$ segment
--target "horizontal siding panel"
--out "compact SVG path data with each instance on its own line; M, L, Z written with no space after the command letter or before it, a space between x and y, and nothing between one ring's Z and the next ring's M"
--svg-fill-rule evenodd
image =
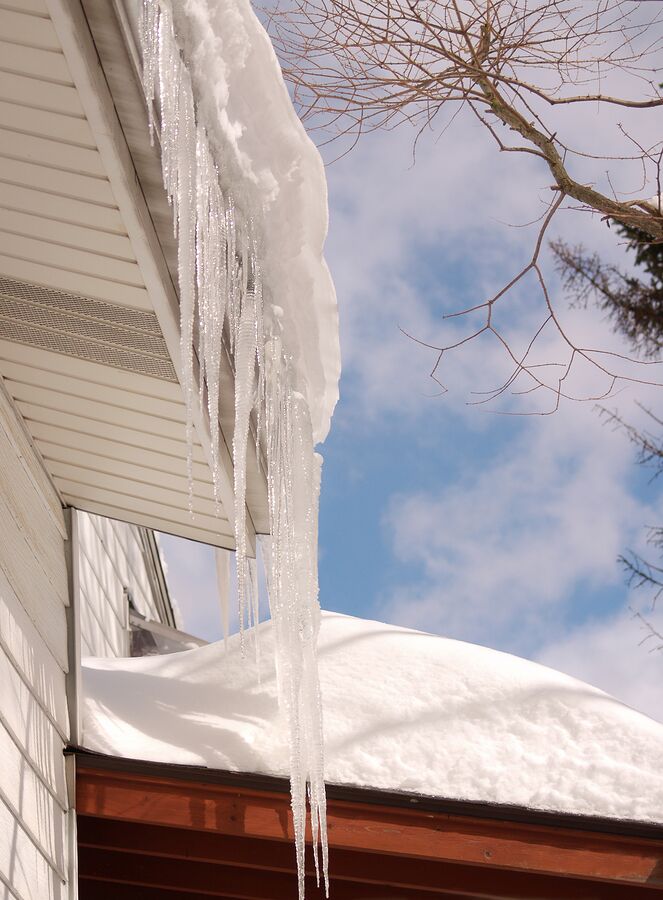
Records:
M120 655L95 616L92 609L92 604L82 592L81 599L81 643L85 645L85 656L98 657L116 657Z
M185 413L182 402L175 402L132 392L125 389L107 386L87 381L57 372L47 371L30 366L12 362L0 361L0 370L7 381L43 388L49 388L62 394L81 398L117 408L123 408L179 424L184 427Z
M14 817L5 803L0 800L0 833L4 836L0 843L0 871L22 900L66 900L66 889L59 876L49 864Z
M68 477L65 473L54 475L63 495L85 498L102 503L106 501L115 506L149 515L153 513L158 516L167 518L171 521L203 528L211 532L226 533L230 530L228 521L205 512L207 505L204 501L194 501L194 516L189 515L186 497L158 486L144 485L124 479L107 476L95 476L88 482L81 480L85 475L85 470L75 470L76 478ZM59 470L64 467L59 464L55 467Z
M73 248L64 247L48 242L6 232L0 232L0 254L28 260L71 272L122 283L119 289L124 291L126 284L141 288L144 283L138 265L134 262L128 262Z
M126 586L131 590L135 604L140 612L147 608L151 609L151 587L147 574L136 526L85 513L80 513L79 518L79 532L84 551L96 572L103 572L102 580L106 583L110 581L115 585ZM118 611L120 620L125 614L124 598Z
M97 145L87 120L80 118L42 110L38 110L22 105L4 101L0 101L0 122L4 128L13 131L61 142L66 146L72 145L92 151L96 151ZM65 168L73 168L70 164Z
M40 847L54 869L65 879L67 870L66 813L41 781L5 727L0 722L0 757L2 761L2 774L0 774L0 794L35 842Z
M128 261L133 261L133 254L130 242L126 237L57 221L39 216L3 208L0 200L0 232L4 231L49 242L55 245L63 245Z
M16 527L34 551L52 588L52 592L60 599L63 605L68 603L68 589L66 561L63 538L27 471L18 460L15 447L7 438L6 432L0 432L0 494L4 503L9 510Z
M73 357L64 357L60 354L48 350L25 346L0 339L0 359L15 362L48 372L69 375L79 383L88 382L94 386L105 386L116 388L120 391L147 397L150 401L156 398L179 404L183 402L182 390L179 384L145 375L127 372L120 369Z
M44 406L55 412L69 413L82 418L120 426L130 430L134 433L141 433L155 441L164 438L181 442L186 448L184 423L170 421L147 413L110 405L85 398L62 393L58 391L7 379L6 383L8 391L15 400L38 406Z
M51 792L57 799L63 809L67 809L67 801L63 749L66 738L58 729L21 678L3 650L0 650L0 670L2 690L2 704L0 708L0 717L15 741L21 748L24 754L33 764L45 785L49 786Z
M5 40L31 47L36 47L48 50L61 51L61 46L53 25L49 19L12 11L0 8L0 32Z
M165 533L225 548L231 550L235 549L234 537L230 534L209 531L194 524L190 524L174 521L168 517L168 513L161 510L149 511L129 510L118 505L107 500L92 499L78 494L74 495L64 494L67 502L81 510L139 525Z
M0 569L0 644L15 667L21 674L53 721L57 723L62 734L68 734L68 718L64 672L60 666L18 599L4 572Z
M13 446L20 464L28 474L35 487L35 490L53 522L64 539L68 535L59 497L52 482L48 476L41 461L35 452L33 441L27 430L23 421L11 401L4 387L0 391L0 421L6 434L6 439L9 445Z
M119 621L125 624L126 608L122 590L125 586L131 591L134 603L138 611L152 618L155 607L152 596L152 587L148 577L141 543L136 526L81 512L79 522L85 520L86 530L80 529L83 536L84 551L107 594L112 591L115 598L122 596L119 606L115 607Z
M0 68L0 98L10 102L19 103L39 109L85 118L85 114L75 87L3 71ZM5 34L0 27L0 33L6 38Z
M17 893L10 888L3 880L5 876L0 869L0 900L21 900Z
M119 578L95 532L92 529L81 538L81 576L89 592L94 591L112 613L113 622L123 631L127 629L127 617L123 595L125 585L129 587L128 579ZM88 514L80 514L79 520L85 518ZM101 619L104 624L107 620L105 614Z
M64 55L56 52L27 47L0 40L0 66L5 72L24 75L64 85L73 85L69 70Z
M43 570L38 556L19 530L6 503L0 496L0 566L14 589L18 598L63 670L67 670L67 636L65 607L62 599L56 592Z
M133 595L134 604L140 613L150 618L155 618L156 607L152 593L152 586L148 577L141 543L136 526L84 513L80 517L85 517L90 529L90 543L94 541L100 552L119 580L128 586Z
M186 464L186 446L185 442L110 423L87 418L83 415L69 413L25 402L18 402L18 406L27 421L53 425L84 435L92 435L125 444L130 447L140 447L169 455ZM198 462L205 462L202 449L199 445L193 445L194 459Z
M113 649L113 655L123 655L127 646L126 629L118 618L122 614L123 598L123 585L116 580L112 584L107 577L104 585L99 578L104 578L104 572L97 572L85 555L81 554L79 574L86 604L97 620L105 637ZM94 651L100 655L99 651Z
M77 146L57 140L0 128L0 156L22 160L45 166L52 170L78 173L99 178L105 178L105 170L99 154L97 150ZM5 124L0 118L0 124ZM59 177L53 173L54 178Z
M137 466L149 473L152 480L159 481L173 477L181 477L185 467L185 461L153 451L145 450L86 435L72 435L64 429L33 422L32 427L40 451L43 457L66 461L70 454L80 451L82 460L93 458L99 461L98 468L104 468L107 462ZM209 478L209 467L203 463L194 463L193 469L194 483L194 492L204 496L211 496L212 488Z
M63 524L61 510L54 511L48 500L56 502L50 482L44 483L45 476L12 409L4 395L0 396L0 565L17 598L63 669L67 669L67 647L65 606L68 602L68 583L63 538Z
M144 288L120 284L71 271L54 268L34 262L4 255L0 255L0 272L9 277L93 298L136 308L148 310L152 309L147 292ZM2 244L0 239L0 253Z
M54 447L50 445L39 445L50 470L60 476L64 471L57 464L68 464L75 469L79 468L98 473L102 476L107 475L147 484L165 484L170 489L185 497L185 505L188 504L189 485L186 474L176 475L164 473L159 474L152 469L147 469L125 461L107 458L103 459L75 448ZM207 482L193 481L193 496L207 501L214 505L214 495L212 483Z
M117 234L121 239L126 240L124 227L119 211L108 207L56 195L18 185L10 184L0 180L0 206L12 210L20 211L47 219L57 223L63 222L86 227L86 231L99 232L101 241L109 233ZM4 176L0 165L0 179Z
M2 6L6 8L12 9L23 12L48 17L49 13L44 0L1 0Z
M0 161L0 177L2 181L44 191L58 196L69 197L112 208L116 206L115 199L108 181L80 174L59 171L56 176L54 170L40 165L4 157Z

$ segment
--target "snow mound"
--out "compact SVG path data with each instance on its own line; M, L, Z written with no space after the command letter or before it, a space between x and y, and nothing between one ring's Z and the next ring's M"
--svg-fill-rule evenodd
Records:
M663 726L591 686L533 662L471 644L332 613L323 613L319 650L326 755L325 772L327 782L418 793L429 796L521 805L532 808L645 821L663 821ZM123 757L228 770L286 776L289 770L287 725L278 708L270 622L260 624L261 672L249 654L242 658L238 636L231 638L226 652L222 642L163 657L112 660L91 658L84 662L84 745L91 750Z

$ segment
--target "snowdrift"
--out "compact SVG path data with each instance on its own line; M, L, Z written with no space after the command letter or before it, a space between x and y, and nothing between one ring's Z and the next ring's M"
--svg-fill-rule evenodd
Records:
M326 755L325 774L327 782L477 801L516 804L537 809L648 821L663 821L663 726L595 688L538 664L479 646L332 613L323 613L319 650ZM271 622L259 625L260 671L251 651L242 658L238 636L230 638L226 651L222 642L165 657L84 660L84 744L89 749L116 756L237 771L287 776L289 769L287 724L278 709Z

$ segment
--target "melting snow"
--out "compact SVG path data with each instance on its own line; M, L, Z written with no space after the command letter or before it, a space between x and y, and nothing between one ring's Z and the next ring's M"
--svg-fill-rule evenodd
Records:
M516 804L534 808L637 820L663 821L663 726L595 688L541 665L479 646L331 613L323 613L319 644L319 664L324 716L325 776L328 782L420 793L430 796ZM259 626L264 653L260 680L256 662L241 655L238 635L230 638L226 652L222 642L160 658L87 660L84 664L84 743L89 749L119 756L245 772L287 775L290 767L288 721L279 710L273 656L274 629L270 621Z

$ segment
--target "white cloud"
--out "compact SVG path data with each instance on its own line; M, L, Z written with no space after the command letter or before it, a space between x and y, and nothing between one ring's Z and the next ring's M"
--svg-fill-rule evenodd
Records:
M663 722L663 651L657 650L654 643L640 644L646 634L641 623L626 611L605 620L595 621L548 645L537 654L537 660L600 687L628 704Z
M586 405L566 408L551 418L527 419L521 434L481 471L465 470L461 482L439 489L392 496L386 520L395 555L411 569L419 567L420 577L398 586L382 602L381 612L388 620L530 654L563 627L571 598L581 584L594 590L619 585L622 577L615 560L627 544L638 544L644 521L656 521L656 513L633 497L626 481L632 465L631 449L622 435L606 429Z

